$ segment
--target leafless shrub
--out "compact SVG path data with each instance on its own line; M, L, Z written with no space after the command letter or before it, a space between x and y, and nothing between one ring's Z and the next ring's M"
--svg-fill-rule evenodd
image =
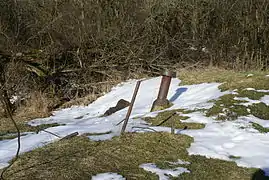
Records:
M23 90L28 92L32 90L41 91L51 97L55 96L72 99L76 97L83 97L88 94L102 93L102 88L95 88L95 83L110 81L116 82L114 78L123 80L127 78L131 78L139 74L154 75L159 74L164 68L193 67L207 65L244 70L251 69L268 69L268 39L269 35L268 10L269 1L263 0L240 1L228 0L217 1L213 0L150 0L146 1L140 0L119 0L115 1L101 0L34 0L30 1L2 0L0 4L0 50L9 52L14 57L13 64L24 63L26 70L17 71L15 67L8 74L13 75L17 74L17 79L24 78L22 84L14 91L19 92ZM14 77L9 83L17 84ZM21 52L19 57L14 55Z

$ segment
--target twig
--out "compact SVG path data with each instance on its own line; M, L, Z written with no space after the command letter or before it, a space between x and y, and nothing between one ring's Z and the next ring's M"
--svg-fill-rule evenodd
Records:
M69 139L78 135L80 133L76 132L72 133L67 135L63 137L60 136L56 134L51 132L44 129L42 129L38 131L43 131L50 134L55 136L59 138L60 138L60 142L62 140Z
M1 97L3 97L3 101L6 107L7 112L9 117L16 129L17 133L17 145L18 143L16 154L14 159L6 168L5 167L1 173L0 179L3 180L4 180L4 175L7 170L14 164L17 159L18 159L21 145L21 134L17 124L13 118L11 110L11 107L10 107L8 102L10 101L4 96ZM0 95L1 95L3 91L1 89L0 91Z
M124 119L117 123L116 126L118 126L120 124L124 121L125 121L125 117Z
M172 114L167 118L157 125L158 126L162 125L164 123L174 116L175 114L176 116L177 112L175 112Z
M171 122L171 134L175 134L175 119L172 119Z
M78 135L80 133L76 132L73 132L75 133L72 133L62 138L60 141L63 140L69 139Z
M148 127L144 127L134 126L133 128L132 126L132 130L134 128L143 129L147 129L151 130L155 132L160 132L152 128Z
M43 131L50 134L55 136L59 138L63 138L62 137L56 134L51 132L44 129L39 129L41 130L38 130L38 132L41 131Z

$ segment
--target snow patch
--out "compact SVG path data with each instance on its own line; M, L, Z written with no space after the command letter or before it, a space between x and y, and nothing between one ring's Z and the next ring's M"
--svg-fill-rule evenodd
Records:
M109 173L104 173L98 174L92 177L92 180L124 180L126 179L122 176L116 173L115 173L107 172Z
M190 162L183 161L179 159L178 160L177 162L169 162L169 164L174 165L179 165L190 164Z
M250 106L254 104L257 104L261 102L260 100L254 100L250 99L247 97L234 97L234 100L243 101L248 101L246 102L238 103L239 105Z
M148 164L143 164L138 167L145 169L143 170L145 170L153 173L158 175L159 176L159 180L169 180L169 175L174 177L178 177L181 174L186 173L190 173L190 171L189 170L185 168L179 167L172 169L159 169L155 164L151 163L146 163Z
M266 104L267 105L269 105L269 95L264 95L266 96L262 97L260 101Z
M254 88L246 88L243 90L253 91L260 92L264 92L265 93L269 92L269 90L257 90Z
M269 166L269 156L268 152L269 144L269 133L263 134L260 133L256 130L250 127L249 126L249 122L246 120L252 120L253 117L246 117L235 121L231 121L215 123L208 123L204 129L192 130L186 130L181 133L194 137L194 141L188 151L190 155L201 155L205 156L209 158L216 158L231 161L235 161L239 166L248 167L253 167L260 168L264 170ZM229 156L237 156L241 158L235 159L230 159Z

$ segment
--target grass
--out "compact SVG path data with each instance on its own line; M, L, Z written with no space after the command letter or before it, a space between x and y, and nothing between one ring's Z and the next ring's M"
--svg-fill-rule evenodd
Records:
M260 102L262 103L252 104L254 105L250 106L251 113L255 116L261 119L268 120L269 120L269 106L268 106L264 103Z
M269 72L267 71L259 71L241 72L237 72L232 70L228 70L216 68L209 68L205 69L198 69L190 71L191 70L180 70L179 73L179 77L182 81L181 84L184 85L196 84L203 83L207 83L214 82L223 83L219 88L223 91L227 90L242 89L248 88L263 89L269 89L269 78L265 77ZM250 77L246 76L251 73L254 76Z
M185 167L191 171L191 173L186 173L177 178L171 179L197 179L201 180L214 179L229 179L233 180L240 179L249 179L258 170L239 167L233 162L224 161L215 159L211 159L201 156L188 156L187 149L192 141L192 138L185 135L174 135L167 133L127 133L120 137L116 137L109 141L94 142L85 137L76 137L72 139L58 142L34 150L23 154L20 157L6 174L6 178L11 180L14 179L28 180L37 179L60 179L71 180L75 179L88 180L92 176L99 173L110 172L114 172L123 175L126 179L157 180L158 178L155 174L145 171L138 166L144 163L156 163L161 168L172 168L166 163L161 163L169 161L174 162L180 159L191 163L187 165L178 165L178 167Z
M17 136L16 134L17 132L14 126L10 121L11 120L7 118L3 118L1 119L0 130L0 140L11 139L16 138ZM50 128L48 127L53 127L61 125L61 124L54 123L50 124L44 124L37 126L32 126L28 125L26 121L20 121L17 119L16 121L21 133L26 132L37 132L43 129Z
M259 92L252 90L246 90L246 88L263 89L269 89L269 78L265 76L269 74L269 72L267 71L237 72L235 71L216 68L208 68L208 69L188 71L181 70L179 73L179 77L182 81L181 84L184 85L203 83L207 82L208 83L215 82L222 83L219 87L222 91L233 90L237 89L237 95L232 94L224 95L219 99L215 101L215 105L207 111L206 116L217 116L217 119L224 120L233 120L240 116L252 114L257 117L265 120L269 119L269 106L263 103L254 104L248 107L239 104L245 102L245 101L234 100L234 97L247 97L253 100L258 100L265 95L268 95L269 93L265 92ZM253 74L253 76L248 76L248 74ZM250 112L246 109L250 108Z
M151 111L153 112L154 111L160 111L168 108L174 105L172 104L174 103L169 102L168 104L161 105L157 105L158 103L154 105L154 106Z
M264 176L264 172L258 169L238 167L235 162L226 161L193 155L188 155L187 149L193 141L191 137L184 135L175 135L167 133L127 133L120 137L114 137L112 140L96 142L90 140L84 136L75 137L71 139L56 142L23 154L20 157L8 171L6 175L6 179L20 179L24 180L45 179L63 179L67 180L84 179L89 179L98 173L113 172L123 175L127 179L142 179L154 180L159 178L155 174L145 171L138 166L144 163L155 163L159 168L163 169L179 167L184 167L191 171L191 173L185 173L176 178L172 177L169 179L180 179L187 180L194 179L205 180L209 179L232 180L242 179L243 180L248 180L254 177L260 180L268 180L269 178ZM213 69L214 74L207 70L203 73L194 71L190 73L189 80L182 71L181 78L184 84L200 83L207 82L228 82L219 87L223 90L228 90L238 89L238 95L225 95L214 101L215 105L205 112L207 116L218 116L219 119L235 119L239 116L247 115L251 113L258 117L269 119L268 108L264 103L254 104L249 107L250 112L241 104L246 101L235 100L234 97L248 97L254 100L260 99L264 94L254 91L244 90L245 88L252 87L256 89L269 89L266 84L261 84L254 82L262 79L263 73L258 73L251 77L247 77L247 73L237 73L230 71L223 70L219 71ZM174 127L180 129L187 127L189 129L202 129L206 125L198 123L188 123L183 121L190 117L180 115L180 113L187 114L193 112L182 109L161 112L155 117L146 117L145 120L155 126L164 126L171 127L171 123L174 122ZM14 131L14 128L8 124L8 118L0 126L0 136L5 137L9 133ZM18 122L23 132L32 131L42 128L46 128L47 125L36 127L27 126L24 121L17 119ZM180 165L172 165L168 162L175 162L179 159L190 162L190 164ZM253 123L252 126L261 132L269 131L258 124ZM242 158L239 156L230 155L229 157L232 161ZM106 133L94 133L89 135L100 135ZM223 117L219 116L220 113L226 114Z
M0 141L4 140L13 139L17 137L17 134L15 133L8 133L10 134L6 133L0 133ZM23 136L27 135L27 133L22 133L19 135Z
M144 120L150 123L154 126L162 126L171 127L172 123L173 123L174 128L181 129L185 128L186 127L189 129L201 129L205 127L205 125L204 124L196 123L188 123L181 121L190 118L186 116L181 116L177 114L174 113L179 112L181 112L185 114L188 112L192 112L190 111L186 111L182 109L178 109L178 110L165 111L160 113L155 117L148 117L144 118Z
M269 106L263 103L255 103L247 107L243 105L237 104L235 104L231 103L235 100L229 99L231 100L229 103L228 99L229 100L228 95L223 95L220 99L216 101L213 107L209 109L206 113L206 116L210 117L211 116L216 116L217 121L218 120L234 120L241 116L246 116L251 114L254 116L264 120L269 120Z
M237 119L237 117L241 116L245 116L249 114L248 110L247 112L247 107L246 107L242 105L238 105L238 103L246 102L244 101L235 100L234 98L236 96L232 94L226 94L228 95L224 95L217 100L215 102L214 106L211 108L206 112L206 116L217 116L217 119L220 120L233 120Z
M256 100L260 100L263 96L268 95L269 95L269 93L265 92L260 92L252 90L244 90L246 89L239 91L238 97L248 97L249 99Z

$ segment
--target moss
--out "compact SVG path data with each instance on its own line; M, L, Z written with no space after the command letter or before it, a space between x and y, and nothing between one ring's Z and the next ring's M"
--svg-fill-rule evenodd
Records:
M158 105L155 105L154 108L152 108L151 112L158 111L160 111L171 107L172 105L173 107L173 103L169 102L169 103L162 106Z
M252 114L257 117L261 119L268 120L269 120L269 106L268 106L264 103L260 102L262 103L257 103L252 105L249 107L251 111L251 115Z
M265 92L260 92L253 90L245 90L245 89L238 92L240 93L236 96L241 97L248 97L249 99L256 100L260 100L264 95L268 95L269 93Z
M257 123L252 122L252 127L262 133L265 133L269 132L269 128L266 128L262 126Z
M220 120L233 120L240 116L244 116L249 114L248 110L247 112L247 107L243 106L244 105L239 105L239 103L246 102L246 101L235 100L234 97L236 96L232 94L228 94L221 97L217 100L215 102L214 106L211 108L206 112L206 116L210 117L211 116L217 116L217 119Z
M250 115L249 114L248 110L247 112L247 107L242 105L234 105L230 108L231 110L231 111L235 113L237 117L242 116Z
M239 156L230 155L229 158L234 160L237 159L241 159L241 157Z
M190 117L185 116L181 116L176 113L179 112L186 114L187 111L186 111L182 109L177 109L179 110L175 110L160 112L155 118L149 117L144 118L144 120L150 123L154 126L162 126L171 127L172 123L173 123L174 128L181 129L188 127L186 128L190 129L201 129L205 127L205 125L204 124L196 123L190 123L184 122L181 120L186 120ZM191 112L190 110L189 112Z

